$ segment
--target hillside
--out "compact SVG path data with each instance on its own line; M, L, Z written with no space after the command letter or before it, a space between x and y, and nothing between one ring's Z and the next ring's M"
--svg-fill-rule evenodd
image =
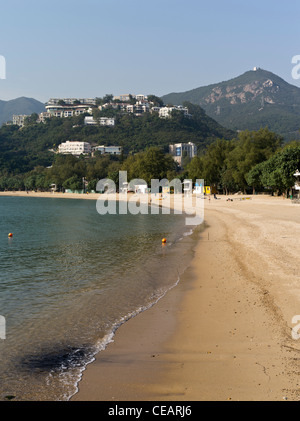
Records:
M163 101L167 104L174 104L179 105L186 101L199 105L204 108L208 116L212 117L219 123L224 126L234 130L256 130L268 126L269 129L283 135L287 141L294 138L299 138L300 120L300 88L288 83L278 76L270 72L260 69L248 71L242 75L230 80L180 93L172 93L162 96Z
M19 115L29 115L33 113L40 113L45 111L45 105L42 103L32 98L22 97L7 101L0 100L0 125L7 122L7 121L11 121L14 114Z
M119 114L115 116L116 122L115 127L95 126L87 126L83 124L84 116L65 118L52 118L47 120L45 124L37 123L20 129L16 126L1 126L0 131L0 172L17 173L23 173L31 170L38 165L46 166L52 164L55 155L48 150L55 148L61 143L67 140L87 141L92 145L119 145L123 147L125 155L145 150L148 146L158 146L168 153L170 143L183 142L195 142L200 151L217 138L231 139L235 136L235 132L226 129L211 118L207 116L201 107L191 104L186 104L193 118L185 118L180 112L172 118L164 119L160 118L155 114L146 113L138 117L131 114Z

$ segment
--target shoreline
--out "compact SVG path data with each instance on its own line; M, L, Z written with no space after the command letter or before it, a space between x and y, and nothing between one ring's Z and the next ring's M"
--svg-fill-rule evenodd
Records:
M291 337L292 317L300 313L299 264L297 260L297 233L300 233L299 212L297 205L292 205L287 199L255 196L249 201L226 202L224 197L217 201L205 201L205 218L206 226L195 249L193 260L176 287L171 290L152 307L129 320L116 331L113 342L96 356L95 361L87 366L78 385L78 392L69 400L74 401L119 401L142 400L146 401L259 400L299 400L297 375L299 370L297 360L300 344Z
M299 400L298 383L300 342L292 338L293 316L300 314L300 268L297 250L300 231L299 207L288 199L263 195L243 197L245 196L219 196L220 200L205 200L205 230L200 233L200 238L193 251L193 259L176 286L170 289L156 304L125 322L116 331L112 340L82 372L77 391L69 400L76 401L212 401L236 400L257 401ZM98 199L100 194L86 195L59 193L0 192L0 196L46 197L78 199ZM172 201L171 208L176 208L179 202ZM158 204L164 206L164 200Z

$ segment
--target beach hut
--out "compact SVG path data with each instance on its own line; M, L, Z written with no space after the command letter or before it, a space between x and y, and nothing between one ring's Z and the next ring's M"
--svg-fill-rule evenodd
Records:
M190 180L184 180L182 184L183 184L183 193L186 195L192 194L192 181Z
M196 182L194 187L193 194L200 195L202 195L204 192L204 186L201 184L199 184Z

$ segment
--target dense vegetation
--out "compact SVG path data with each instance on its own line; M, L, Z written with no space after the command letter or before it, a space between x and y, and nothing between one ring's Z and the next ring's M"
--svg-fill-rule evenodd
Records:
M192 159L187 168L187 173L188 177L194 180L199 179L204 179L207 185L215 186L218 190L225 193L241 191L254 193L267 191L269 192L286 193L295 185L295 179L293 175L300 166L300 141L296 141L285 144L280 136L266 129L262 129L258 131L246 131L239 133L238 137L229 141L219 139L210 145L203 154Z
M37 124L35 118L28 119L25 127L21 129L15 126L2 126L0 130L0 190L35 190L48 191L53 184L59 190L95 190L97 181L107 177L118 183L120 170L127 171L129 181L134 178L140 178L149 183L152 178L166 178L170 180L175 178L204 179L206 184L212 186L225 193L241 191L245 192L266 191L287 192L294 184L293 174L300 165L300 141L285 144L282 137L266 128L255 131L246 130L236 134L224 128L207 116L201 107L190 103L185 103L193 117L185 118L181 112L174 112L171 118L161 120L156 113L137 116L110 109L100 112L96 111L95 118L103 116L113 116L116 120L116 127L94 126L84 126L84 115L71 118L51 118L44 123ZM96 153L92 156L82 156L62 155L54 153L60 143L69 139L89 142L93 145L121 145L124 149L120 156L103 155ZM198 145L198 155L192 160L185 156L183 168L179 168L168 152L169 143L192 141Z
M176 113L172 118L164 119L158 117L157 113L146 113L140 116L122 113L113 109L109 109L102 112L98 112L98 116L112 116L117 120L114 127L84 125L84 116L64 118L53 118L46 120L45 124L41 123L35 123L35 118L29 119L25 127L20 129L16 126L9 126L3 125L0 129L0 174L13 175L26 173L38 166L51 166L55 159L55 154L49 150L55 150L59 144L67 140L88 142L92 145L115 145L122 146L125 156L142 151L149 146L160 146L166 153L170 143L183 142L195 142L200 150L220 136L229 139L234 136L234 132L227 130L206 115L200 107L191 105L192 119L183 117L181 112Z

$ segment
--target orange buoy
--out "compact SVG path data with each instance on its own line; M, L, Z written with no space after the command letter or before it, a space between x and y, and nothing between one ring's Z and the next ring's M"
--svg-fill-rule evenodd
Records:
M14 234L10 233L9 232L8 237L13 237L13 235Z
M162 243L166 243L167 241L166 237L165 239L164 237L162 240Z

